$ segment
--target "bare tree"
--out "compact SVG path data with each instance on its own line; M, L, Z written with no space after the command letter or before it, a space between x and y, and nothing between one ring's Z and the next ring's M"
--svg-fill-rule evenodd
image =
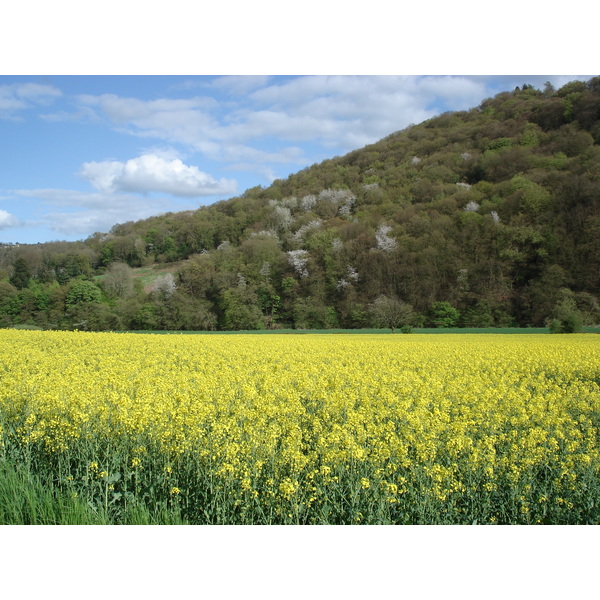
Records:
M119 262L114 262L109 266L105 275L102 285L107 295L119 298L126 298L133 295L134 287L133 276L131 267L125 263Z
M391 328L393 334L398 327L409 326L412 324L414 317L414 311L412 306L394 297L389 297L382 295L375 300L371 306L371 311L375 321L380 326Z

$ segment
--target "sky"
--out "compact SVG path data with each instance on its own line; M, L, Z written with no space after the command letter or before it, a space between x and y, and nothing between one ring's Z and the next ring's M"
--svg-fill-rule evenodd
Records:
M266 186L308 166L368 145L394 132L447 111L470 109L486 98L528 82L541 90L547 80L558 88L566 82L588 76L344 75L271 76L267 75L0 75L0 243L27 243L84 239L96 232L108 232L113 225L171 211L189 210L238 195L257 185Z

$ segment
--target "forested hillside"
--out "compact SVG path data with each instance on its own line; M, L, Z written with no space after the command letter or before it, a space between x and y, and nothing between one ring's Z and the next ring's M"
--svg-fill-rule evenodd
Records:
M380 324L385 299L402 312L397 325L542 326L553 320L600 324L600 77L584 83L577 80L555 91L548 83L542 92L527 85L486 100L469 111L448 113L391 135L377 143L305 169L266 188L256 187L237 197L195 210L115 225L109 233L98 233L83 241L0 247L0 327L27 324L45 328L230 330L276 328L360 328ZM153 278L151 266L160 266Z

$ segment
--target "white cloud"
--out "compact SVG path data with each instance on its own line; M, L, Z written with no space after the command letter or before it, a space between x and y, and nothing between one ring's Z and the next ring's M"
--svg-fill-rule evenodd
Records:
M200 97L189 99L160 99L148 101L135 98L123 98L113 94L106 94L99 96L82 95L78 97L79 101L89 107L97 107L114 123L120 128L123 132L144 137L153 137L171 142L177 142L192 145L207 137L207 133L219 127L208 111L219 107L217 102L214 98Z
M22 98L31 100L36 102L45 103L52 98L60 97L62 93L59 89L52 86L33 83L25 83L23 84L17 84L10 87L14 87L16 95Z
M87 121L92 122L100 120L96 114L91 108L82 105L77 112L61 111L50 113L39 113L38 115L40 119L50 123L73 122L85 122Z
M143 198L138 196L125 194L87 193L71 190L47 188L45 189L15 190L14 194L18 196L42 201L50 210L20 225L38 227L43 226L68 237L78 236L85 237L96 231L107 232L114 224L143 219L169 211L187 210L191 206L176 205L163 199Z
M0 85L0 118L12 119L17 118L16 112L29 108L35 105L46 105L62 95L61 91L53 86L33 83L24 83L20 84Z
M18 226L20 224L18 219L10 213L4 210L0 210L0 229L5 229Z
M229 77L216 78L204 87L216 93L214 98L203 96L185 99L160 98L153 100L120 97L114 94L79 97L85 105L99 109L120 131L138 136L155 138L173 144L183 144L217 160L246 160L242 155L257 154L257 164L265 158L261 153L266 152L268 141L274 139L295 143L309 141L338 152L346 152L376 141L412 123L419 123L444 110L471 108L486 96L484 79L464 77L372 76L307 76L277 79L266 77ZM219 99L218 92L226 93L227 100ZM272 154L274 160L279 152Z
M272 78L272 76L262 75L228 75L226 76L218 77L212 81L212 85L218 89L222 89L233 94L246 94L259 88L267 84Z
M233 194L236 190L236 184L234 180L222 178L218 181L211 176L201 171L195 166L188 166L178 159L169 160L154 154L145 154L126 162L114 161L92 162L84 163L80 175L91 182L95 188L105 193L112 193L120 191L131 192L162 192L181 197L194 197Z

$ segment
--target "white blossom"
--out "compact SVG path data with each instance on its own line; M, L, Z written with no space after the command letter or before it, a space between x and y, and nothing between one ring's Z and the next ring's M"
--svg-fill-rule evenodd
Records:
M348 280L356 281L360 278L355 268L350 265L348 265L347 269L347 273L346 277L339 280L336 284L336 288L338 291L346 288L351 286L351 281Z
M316 196L311 194L311 195L304 196L300 202L300 206L303 211L307 212L313 209L316 204L317 200Z
M291 209L295 209L298 205L298 201L296 197L295 196L291 196L291 197L284 198L281 202L281 206Z
M387 252L392 251L397 248L397 243L396 239L387 235L392 229L390 226L384 225L382 224L376 233L377 247L379 249Z
M347 270L347 277L352 280L356 281L359 279L359 275L356 269L350 265L348 265Z
M422 159L416 156L413 156L411 160L411 162L414 166L415 165L420 163Z
M172 273L167 273L157 277L152 286L152 291L165 298L170 297L175 291L177 287L174 277Z
M343 248L343 243L341 239L336 237L332 241L332 247L333 251L338 252L342 250Z
M355 196L348 196L339 207L338 211L341 216L349 217L350 216L356 200Z
M293 266L297 273L302 277L307 277L308 275L307 265L308 261L308 251L300 249L298 250L287 251L288 259L289 263Z
M300 242L303 238L306 233L311 230L319 227L323 224L321 219L315 219L303 225L294 233L293 237L295 241Z
M274 207L273 211L273 215L277 228L284 229L288 229L290 225L294 222L294 218L291 214L289 207L279 206L280 205Z
M497 212L495 211L491 211L491 213L490 213L492 218L495 223L499 223L500 222L500 218Z
M277 233L272 230L260 230L262 231L255 232L251 232L250 234L250 238L272 238L278 240L279 240Z
M480 206L476 201L472 200L467 203L467 205L463 209L467 212L476 212L479 210Z
M325 199L329 200L333 203L346 203L350 198L355 199L351 191L347 189L323 189L319 194L319 199Z
M457 182L456 185L460 187L462 187L466 189L470 189L471 185L467 183L461 182Z

